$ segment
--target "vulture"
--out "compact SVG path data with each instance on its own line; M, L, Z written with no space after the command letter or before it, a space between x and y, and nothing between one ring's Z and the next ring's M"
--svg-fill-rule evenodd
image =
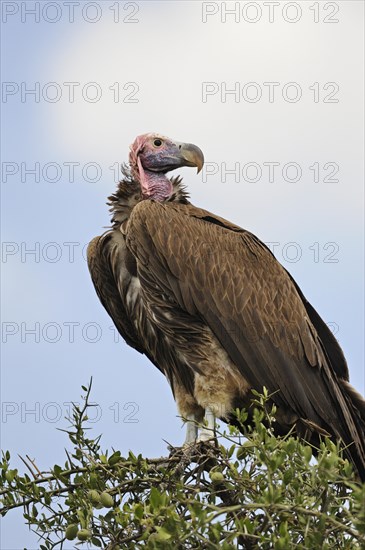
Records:
M168 177L167 173L180 167L196 167L199 173L204 163L203 152L195 145L176 141L156 133L148 133L137 137L130 147L129 163L122 166L123 178L109 199L112 227L102 235L94 238L88 246L88 267L98 296L125 342L144 355L168 378L180 414L186 423L186 445L214 438L215 418L232 422L235 408L249 409L254 390L261 392L265 386L277 408L275 426L278 434L284 434L293 429L298 436L314 444L324 435L342 443L345 455L353 464L361 479L365 482L365 401L349 383L349 373L344 355L334 335L304 295L294 280L263 242L250 232L218 216L191 204L180 176Z

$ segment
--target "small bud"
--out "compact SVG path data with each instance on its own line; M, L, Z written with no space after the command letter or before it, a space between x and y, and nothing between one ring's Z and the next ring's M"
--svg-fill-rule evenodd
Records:
M209 474L210 478L213 483L221 482L224 480L224 476L221 472L215 471L214 471Z
M77 538L81 541L86 541L90 539L91 538L91 534L90 530L86 529L82 529L77 532Z
M76 537L78 533L78 525L76 524L71 524L66 528L65 535L66 539L69 540L74 540Z
M112 497L109 493L105 492L102 492L100 496L100 501L103 506L107 508L112 508L114 504L114 501Z

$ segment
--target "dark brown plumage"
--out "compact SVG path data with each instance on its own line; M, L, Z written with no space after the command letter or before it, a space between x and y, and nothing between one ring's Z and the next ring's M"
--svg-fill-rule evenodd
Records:
M209 428L202 431L202 439L209 439L215 416L228 420L234 407L249 406L252 388L261 391L265 385L278 409L277 418L278 433L286 433L294 424L298 435L316 443L319 433L344 442L346 454L365 481L365 401L348 383L348 370L342 350L330 330L304 296L292 278L263 243L251 233L190 203L179 178L168 179L165 174L169 170L182 165L202 165L203 159L200 150L191 145L179 144L154 133L137 137L130 154L131 173L127 170L115 194L110 197L113 228L91 242L88 251L89 268L98 296L127 343L148 357L168 377L181 415L188 419L187 443L191 442L198 436L193 422L206 416Z

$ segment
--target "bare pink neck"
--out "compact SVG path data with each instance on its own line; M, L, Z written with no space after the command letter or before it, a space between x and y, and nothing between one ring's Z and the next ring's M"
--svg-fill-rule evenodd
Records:
M161 173L157 173L146 170L144 170L144 184L142 185L143 195L146 198L152 199L161 202L166 199L171 195L173 187L170 181L165 174Z
M173 188L170 180L164 173L158 172L153 172L143 168L139 158L137 159L137 167L133 166L132 169L132 174L140 183L143 197L146 199L152 199L161 202L166 199L171 195Z

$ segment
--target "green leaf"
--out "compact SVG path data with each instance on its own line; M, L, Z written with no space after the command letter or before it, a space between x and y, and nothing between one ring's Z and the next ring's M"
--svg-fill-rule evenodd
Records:
M303 447L302 450L304 457L307 463L309 463L312 457L312 448L308 445L307 445Z
M162 527L156 526L157 535L155 538L155 540L159 542L163 542L168 540L171 539L172 535L166 531L166 529Z
M97 474L93 473L91 473L90 476L90 487L93 489L99 489L99 478Z
M53 471L56 478L59 478L62 473L63 470L62 470L61 466L57 465L56 464L53 468Z
M134 513L137 518L141 520L143 518L144 512L144 508L140 503L136 505L134 509Z
M352 464L350 464L346 459L344 467L344 472L347 477L351 477L351 476L353 473L353 469Z
M5 477L8 482L11 483L17 475L18 474L18 470L16 469L12 470L7 470L5 474Z
M288 533L288 523L289 522L285 521L281 523L280 522L279 528L279 532L281 536L282 537L286 537Z
M158 510L160 506L162 501L161 496L158 490L154 487L151 488L150 497L150 503L152 507L153 510Z
M234 443L228 450L228 458L231 458L233 455L236 449L236 445Z
M108 461L109 466L110 465L115 465L118 461L119 463L121 456L121 452L119 451L115 451L110 457Z
M136 457L132 451L129 451L128 459L133 463L137 463L138 461L137 457Z

